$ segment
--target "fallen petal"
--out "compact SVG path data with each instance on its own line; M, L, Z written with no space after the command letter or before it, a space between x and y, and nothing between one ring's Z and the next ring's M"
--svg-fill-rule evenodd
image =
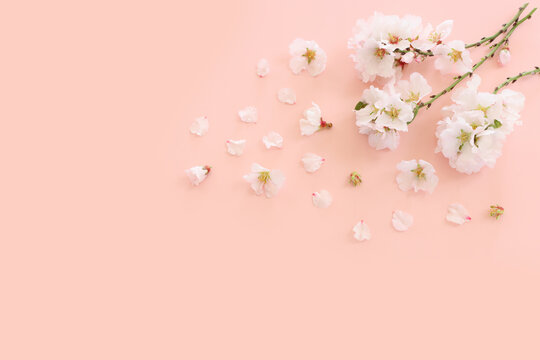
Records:
M471 220L471 218L466 208L462 205L458 203L455 203L448 206L448 213L446 217L447 221L461 225Z
M289 88L283 88L278 91L278 100L283 103L288 104L295 104L296 102L296 96L295 91Z
M366 223L362 220L360 222L355 225L353 229L354 233L354 238L359 241L363 241L368 240L371 238L371 233L369 228Z
M326 208L330 206L333 200L331 194L326 190L322 190L319 192L314 192L312 195L312 201L314 206L320 208Z
M412 215L407 213L400 210L397 210L393 212L392 223L395 230L400 231L405 231L409 229L409 228L413 223L413 217Z
M259 77L263 77L267 75L269 72L270 71L268 59L262 58L259 61L258 60L256 72Z
M248 123L256 123L256 122L258 118L257 109L253 106L249 106L239 111L238 114L241 120L242 121Z
M319 169L323 163L324 163L325 159L318 155L311 153L306 153L301 160L306 171L310 173L313 173Z
M228 153L232 155L238 156L242 155L245 147L246 142L245 138L241 140L227 140L226 143Z
M262 140L267 149L274 147L278 148L282 148L283 144L283 140L282 136L278 133L274 131L269 132L266 136L264 136Z
M199 136L203 136L204 135L208 132L209 128L209 124L208 120L206 116L202 116L194 120L190 127L190 131L191 133Z

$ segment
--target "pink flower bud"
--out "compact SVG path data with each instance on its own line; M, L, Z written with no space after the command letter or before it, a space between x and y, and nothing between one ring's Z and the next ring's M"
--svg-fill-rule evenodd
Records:
M511 54L508 48L503 48L499 53L498 61L501 66L505 66L506 65L510 62L511 58Z

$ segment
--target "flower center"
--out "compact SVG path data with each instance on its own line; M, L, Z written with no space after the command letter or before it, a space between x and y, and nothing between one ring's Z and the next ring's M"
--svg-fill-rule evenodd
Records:
M431 42L438 43L441 39L441 34L440 34L436 32L432 32L429 36L429 38L428 38Z
M456 61L462 60L462 52L454 49L452 49L452 50L448 55L452 60L454 62L458 62Z
M302 56L306 57L308 64L309 64L314 60L316 55L316 51L311 49L306 48L306 51Z
M262 171L261 173L260 171L258 178L259 182L266 184L270 179L270 175L269 171Z
M387 54L386 50L382 48L378 48L375 52L375 56L380 57L378 58L383 59L383 57Z
M422 166L419 164L418 163L416 168L411 170L411 172L413 172L418 179L425 179L426 177L425 173L422 171L424 170Z
M419 92L416 93L411 91L410 90L409 97L406 101L407 102L416 102L418 101L420 96Z
M461 128L460 133L457 137L457 138L460 142L459 151L461 151L464 144L470 141L471 137L471 133L467 132L462 129Z
M489 106L485 107L481 106L480 104L477 109L478 110L479 110L483 112L485 117L487 117L487 112L489 108Z
M391 109L385 110L385 113L394 120L395 119L399 116L400 110L401 109L398 109L393 106L389 108Z
M400 40L399 36L391 34L387 34L389 35L389 42L390 44L394 44L394 45L398 43L401 39Z

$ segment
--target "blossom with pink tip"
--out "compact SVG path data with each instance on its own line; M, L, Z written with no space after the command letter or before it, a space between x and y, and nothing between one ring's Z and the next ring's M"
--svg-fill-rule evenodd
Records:
M330 206L333 200L331 194L326 190L322 190L318 192L314 192L312 195L312 201L314 206L320 208L326 208Z
M446 220L453 223L460 225L461 225L472 220L466 208L462 205L458 203L455 203L448 206L448 213L446 217Z
M194 186L198 186L201 182L205 180L209 173L211 169L211 167L207 165L203 166L195 166L189 169L185 170L185 172L187 176L190 181Z
M325 161L326 160L322 157L316 154L310 153L306 153L302 158L301 160L303 164L305 170L309 173L313 173L319 169Z

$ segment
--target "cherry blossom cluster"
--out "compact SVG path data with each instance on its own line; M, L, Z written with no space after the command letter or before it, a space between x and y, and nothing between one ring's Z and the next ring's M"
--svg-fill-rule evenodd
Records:
M438 140L436 152L441 152L449 161L450 166L463 173L470 174L480 171L484 166L493 167L497 159L501 154L504 141L513 130L515 125L521 125L520 112L523 108L525 99L523 94L509 89L505 89L499 93L478 92L481 80L478 75L474 75L465 87L452 94L453 104L442 109L452 114L438 123L436 134Z
M348 47L355 52L351 55L359 76L365 82L387 82L382 88L372 86L365 91L355 108L357 125L360 133L368 135L368 144L378 150L387 149L394 150L398 147L400 132L406 132L421 108L429 108L434 101L453 90L463 80L470 76L487 60L498 54L499 64L504 65L510 61L509 39L515 29L532 16L534 9L525 16L521 16L528 4L524 4L512 19L493 35L471 44L467 44L460 40L447 41L453 26L453 20L446 20L434 28L430 23L424 26L420 17L407 15L402 17L376 13L367 20L361 19L357 21ZM484 112L484 120L480 121L482 108L474 108L465 98L475 92L471 86L453 98L455 105L445 108L453 111L453 116L442 121L437 132L439 150L449 159L452 167L467 174L479 171L484 165L493 166L502 146L502 141L512 130L523 104L523 97L507 89L498 95L482 94L480 98L489 100ZM424 61L434 57L433 66L443 74L457 74L450 85L424 102L424 98L431 92L431 88L421 74L413 73L408 80L400 80L407 65ZM489 52L474 65L468 49L489 44ZM465 129L461 139L451 138L452 131L460 131L463 122L476 124L473 133ZM458 143L457 150L451 150L451 142ZM539 73L535 70L526 74ZM473 110L477 113L467 113Z

